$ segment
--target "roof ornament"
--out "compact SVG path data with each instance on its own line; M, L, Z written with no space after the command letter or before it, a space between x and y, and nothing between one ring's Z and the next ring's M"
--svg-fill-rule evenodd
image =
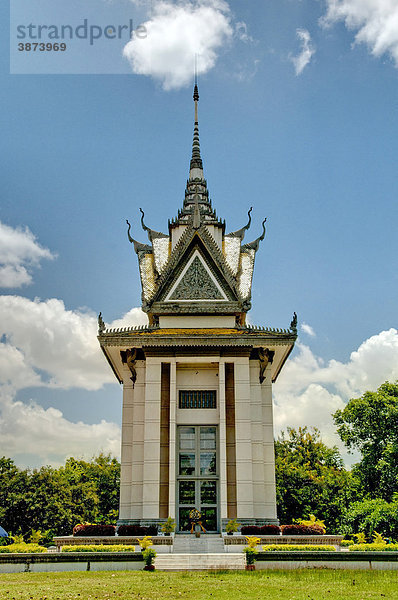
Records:
M145 214L143 210L140 207L139 209L141 213L141 225L143 230L148 232L148 235L151 230L144 224L144 218Z
M264 240L266 231L265 224L267 220L267 218L265 218L262 223L263 232L262 232L261 236L254 241L248 244L244 244L244 248L248 248L253 249L257 252L259 245L262 240Z
M261 385L266 378L266 369L268 364L272 364L275 353L275 351L272 351L267 348L261 348L261 346L258 350L259 365L260 369L259 376L259 381Z
M127 230L128 238L130 243L134 244L134 249L137 254L142 251L148 253L148 252L152 252L152 248L149 246L145 244L143 244L137 241L133 238L130 236L131 225L127 219L126 218L126 222L128 226L128 232Z
M145 214L143 210L140 207L139 209L141 213L141 225L143 230L147 232L149 240L152 243L153 240L157 238L168 238L168 236L167 235L160 232L158 232L147 227L144 222L144 218Z
M102 317L102 312L100 312L98 316L98 335L102 335L104 333L105 329L105 324Z
M245 231L249 229L251 224L251 213L253 209L251 206L248 212L248 223L244 227L239 230L232 232L228 235L231 237L235 237L239 238L243 240L245 235Z
M296 312L293 313L293 318L290 325L290 328L293 333L297 335L297 322L298 320Z

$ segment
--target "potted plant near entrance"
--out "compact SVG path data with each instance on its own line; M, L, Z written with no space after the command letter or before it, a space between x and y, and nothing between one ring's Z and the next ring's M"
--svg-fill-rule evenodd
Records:
M261 542L260 538L253 536L245 536L247 540L248 546L243 549L243 551L246 555L246 570L251 570L249 571L255 570L255 563L257 551L257 545Z
M157 554L155 550L152 548L147 547L143 552L142 555L144 559L145 563L144 570L149 571L154 571L156 566L152 563Z
M175 531L176 525L175 520L169 516L165 522L161 524L161 530L165 535L169 535L173 533Z
M237 523L237 519L235 518L236 519L232 519L226 524L226 528L225 528L228 535L232 535L238 531L238 528L242 525L239 523Z
M155 570L155 565L154 567L153 561L157 554L155 550L149 546L152 546L152 540L150 536L146 536L141 540L139 542L141 549L142 555L145 562L144 570L151 571Z

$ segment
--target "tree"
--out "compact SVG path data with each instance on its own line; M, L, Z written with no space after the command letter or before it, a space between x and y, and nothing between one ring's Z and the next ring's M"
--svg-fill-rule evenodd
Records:
M353 468L354 475L359 479L365 493L373 497L379 496L387 501L392 501L394 493L398 491L398 382L394 383L385 382L374 392L367 391L359 398L351 399L343 410L338 410L333 416L340 437L349 450L357 449L362 455L360 463Z
M69 458L65 465L57 469L47 466L32 470L19 470L12 460L4 457L0 459L0 523L7 531L20 532L27 538L32 530L51 531L55 534L66 535L71 533L74 525L80 522L115 523L118 515L120 468L118 461L109 455L100 455L93 458L91 462Z
M20 470L11 459L4 457L0 457L0 524L8 532L16 533L20 523L26 513L27 503L27 499L22 492L27 487L28 473L26 470Z
M93 458L91 462L69 458L60 470L70 486L75 505L79 507L81 517L74 520L87 521L91 520L98 523L114 523L118 517L120 477L120 463L109 454L105 456L102 452L99 456ZM84 514L88 511L89 515Z
M308 517L311 513L324 520L328 531L336 531L340 528L342 513L352 493L350 473L344 469L342 460L336 447L330 448L325 445L320 438L319 430L313 428L311 432L305 427L297 429L288 428L286 437L283 432L275 443L276 488L277 494L278 517L282 523L291 523L293 519Z
M351 534L361 532L363 532L370 541L375 531L385 537L389 537L398 540L398 495L396 495L390 503L380 498L372 499L367 499L357 502L352 503L347 509L344 516L344 523L342 528L342 532Z

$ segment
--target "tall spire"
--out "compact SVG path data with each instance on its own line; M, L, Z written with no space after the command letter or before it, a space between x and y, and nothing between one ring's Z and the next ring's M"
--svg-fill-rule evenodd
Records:
M185 196L182 210L179 211L177 218L169 222L169 228L173 228L183 224L184 225L191 223L195 229L199 229L203 224L213 225L224 230L226 224L218 218L210 200L206 182L203 171L203 165L200 151L198 117L198 106L199 96L196 72L195 69L195 78L193 98L195 106L194 132L193 136L192 153L189 175L185 191Z
M199 95L197 81L197 76L195 71L195 81L193 97L194 102L195 106L195 114L194 129L192 151L192 157L190 163L190 179L199 178L203 179L203 165L200 152L199 134L198 117L198 107Z

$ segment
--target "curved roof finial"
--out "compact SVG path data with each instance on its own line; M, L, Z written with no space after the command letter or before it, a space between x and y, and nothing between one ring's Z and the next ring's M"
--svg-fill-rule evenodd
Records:
M263 232L262 233L259 238L250 243L245 245L244 247L253 249L256 251L258 250L260 242L264 240L266 231L265 224L267 220L267 218L265 218L262 223Z
M127 231L129 242L133 244L135 252L137 253L141 251L148 252L152 252L152 248L148 246L137 241L133 238L132 237L130 233L131 229L131 224L126 218L126 222L128 226L128 231Z
M231 237L237 237L243 240L245 235L245 231L249 229L251 224L251 213L254 207L250 207L250 208L247 214L248 214L248 223L244 227L239 230L232 232L228 235Z
M145 231L149 232L150 230L144 223L144 218L145 214L143 210L140 207L139 209L141 213L141 225L144 231Z
M152 244L153 239L160 238L165 238L169 237L167 235L157 231L153 230L145 225L144 220L145 213L144 212L140 207L139 209L141 213L141 225L143 230L147 232L149 240Z
M127 219L126 218L126 222L128 226L128 233L127 231L129 241L130 243L134 243L134 241L130 234L131 229L131 225Z

